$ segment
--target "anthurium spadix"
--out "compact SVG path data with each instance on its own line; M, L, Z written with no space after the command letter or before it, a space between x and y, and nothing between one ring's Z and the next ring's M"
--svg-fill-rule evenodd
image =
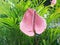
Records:
M36 34L41 34L43 31L44 33L44 31L46 28L46 23L45 19L37 14L36 11L30 8L25 12L25 13L23 18L21 22L20 23L20 30L24 33L29 36L34 36Z

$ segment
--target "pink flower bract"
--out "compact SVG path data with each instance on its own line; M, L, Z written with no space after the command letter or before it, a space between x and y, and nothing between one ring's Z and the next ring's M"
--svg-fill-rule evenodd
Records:
M45 19L37 14L36 11L30 8L29 8L25 13L23 18L20 24L20 28L23 33L29 36L34 36L36 34L34 33L41 34L43 31L44 33L44 29L45 30L47 25Z
M52 8L56 3L56 0L52 0L51 3Z

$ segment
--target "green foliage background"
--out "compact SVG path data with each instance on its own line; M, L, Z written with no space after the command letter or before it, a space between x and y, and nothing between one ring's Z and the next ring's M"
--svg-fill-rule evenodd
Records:
M23 16L25 12L28 8L32 8L36 10L36 11L39 15L44 17L46 19L47 23L47 27L45 31L45 33L44 31L41 35L40 34L38 38L39 42L38 40L39 45L60 45L60 0L57 0L57 2L55 6L53 7L49 6L51 5L45 6L44 5L44 4L46 0L0 0L0 45L34 45L35 44L34 39L34 37L30 37L22 33L19 28L20 21L21 21Z

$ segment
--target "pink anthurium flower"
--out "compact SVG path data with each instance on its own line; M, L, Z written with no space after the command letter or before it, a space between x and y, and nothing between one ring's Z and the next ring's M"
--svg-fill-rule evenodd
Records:
M23 18L20 24L20 28L22 32L29 36L34 36L36 34L42 34L40 33L44 32L44 29L45 31L47 24L46 26L46 22L45 19L37 14L36 11L30 8L25 12L25 13Z
M52 0L51 3L52 8L56 3L56 0Z

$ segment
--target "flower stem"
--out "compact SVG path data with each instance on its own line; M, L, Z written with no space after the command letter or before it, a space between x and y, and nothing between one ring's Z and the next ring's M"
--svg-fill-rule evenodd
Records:
M36 34L34 38L34 45L39 45L39 36Z

